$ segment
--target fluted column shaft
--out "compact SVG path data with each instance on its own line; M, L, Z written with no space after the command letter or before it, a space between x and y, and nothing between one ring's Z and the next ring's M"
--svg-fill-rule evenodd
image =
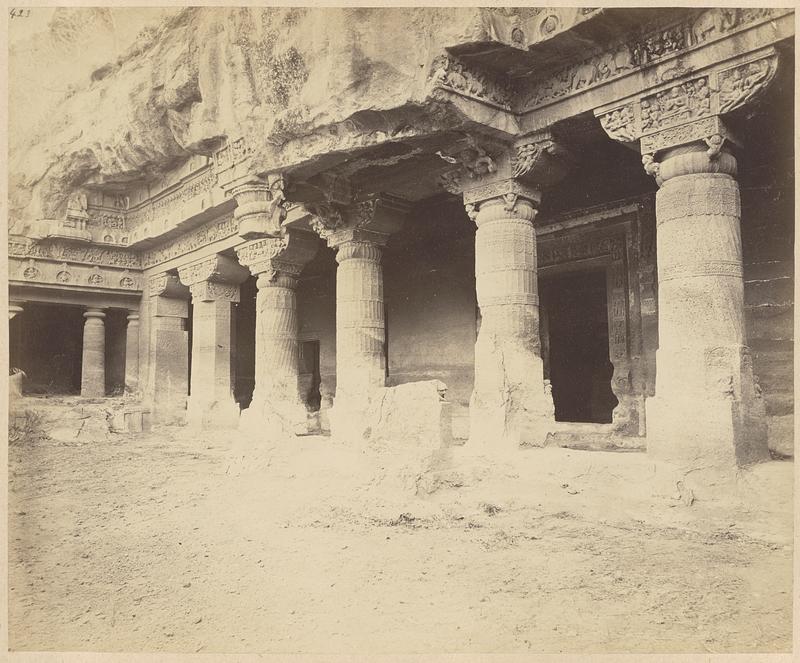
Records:
M513 196L495 196L468 207L478 227L475 242L475 268L477 297L482 319L475 349L475 382L470 407L470 444L516 448L521 443L542 444L553 420L553 404L551 395L545 392L539 335L539 309L536 241L533 223L536 216L537 195L533 191L531 197Z
M337 301L336 328L337 399L359 398L369 394L372 389L385 386L385 324L383 275L381 263L381 247L375 243L364 240L345 241L338 246L336 258L339 264L336 277L337 287L336 291Z
M88 308L84 314L85 321L83 339L82 365L81 396L86 397L105 397L105 327L104 323L105 313L99 308Z
M269 401L298 400L298 327L296 294L297 277L289 274L280 274L273 276L269 273L261 273L257 281L258 291L256 301L256 360L254 402Z
M674 148L665 152L656 173L661 187L656 197L659 321L659 348L657 352L656 396L647 402L648 449L658 456L686 461L703 457L703 462L746 463L767 456L763 403L754 381L751 356L745 340L744 293L740 223L740 199L735 158L725 150L711 158L702 144Z
M138 313L130 313L127 317L126 340L125 369L125 391L132 393L138 392L139 387L139 341L140 317Z

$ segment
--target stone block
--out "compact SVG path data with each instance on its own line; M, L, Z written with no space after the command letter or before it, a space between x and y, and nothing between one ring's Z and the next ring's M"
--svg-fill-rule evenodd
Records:
M123 433L139 433L151 431L151 414L148 408L137 406L129 406L115 413L111 421L111 428L112 432Z
M442 396L447 387L439 380L429 380L382 388L373 397L366 412L365 423L365 433L370 447L376 449L386 448L397 450L419 451L423 453L430 453L452 443L452 411L450 405Z

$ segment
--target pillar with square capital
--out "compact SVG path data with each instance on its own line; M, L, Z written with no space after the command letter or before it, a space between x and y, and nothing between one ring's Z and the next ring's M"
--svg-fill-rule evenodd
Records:
M239 302L239 284L247 278L248 272L232 258L219 254L178 268L180 281L189 287L193 306L192 325L193 339L192 343L190 396L187 405L187 421L189 425L205 428L223 428L238 425L239 408L233 397L233 362L232 305Z
M241 413L240 429L273 437L282 437L307 432L307 412L299 393L298 352L298 323L296 290L303 267L311 260L318 250L319 241L316 236L302 231L288 230L282 237L257 239L236 248L238 259L257 278L255 360L255 386L250 406Z
M545 387L540 345L536 239L533 225L541 195L538 190L513 180L506 181L465 192L464 199L469 214L477 226L475 245L476 293L482 321L475 348L475 382L470 404L470 445L515 448L522 443L542 445L555 420L551 393Z
M104 397L106 392L105 385L105 312L99 308L87 308L83 315L85 319L83 337L81 388L81 397Z
M494 454L518 449L520 445L543 446L554 425L554 406L549 386L545 384L541 353L536 238L534 223L544 187L554 184L564 176L569 166L569 156L547 130L520 138L513 147L473 139L465 148L454 150L452 160L461 164L443 176L443 184L450 193L462 194L467 214L476 225L475 256L476 293L481 315L481 323L475 347L475 368L474 387L470 402L470 423L469 448L476 452L486 451Z
M139 344L140 316L138 312L130 311L127 316L125 362L125 391L128 393L137 393L139 389Z
M187 328L189 289L181 283L176 275L166 273L151 277L148 282L150 335L146 397L156 422L170 424L185 423L188 388L188 335Z

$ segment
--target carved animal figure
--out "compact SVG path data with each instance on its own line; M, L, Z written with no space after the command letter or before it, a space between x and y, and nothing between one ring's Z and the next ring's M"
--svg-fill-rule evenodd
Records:
M593 83L597 80L598 74L597 66L593 63L587 62L577 66L574 70L571 81L571 87L576 90L589 85Z
M691 32L693 44L701 44L715 34L719 35L734 28L739 23L741 10L729 8L716 8L705 11L693 25Z

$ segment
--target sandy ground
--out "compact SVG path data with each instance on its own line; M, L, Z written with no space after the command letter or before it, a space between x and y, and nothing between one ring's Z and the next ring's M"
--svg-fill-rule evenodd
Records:
M664 652L789 651L791 646L792 534L792 462L764 463L706 498L681 499L674 476L640 454L549 449L520 451L510 462L454 456L456 469L420 483L432 492L421 497L396 477L405 471L395 458L372 458L314 436L287 442L255 443L232 434L194 434L183 429L163 428L141 435L108 433L103 404L87 404L77 399L24 399L15 409L39 411L45 438L34 428L9 447L9 611L12 650L364 653L470 652Z

